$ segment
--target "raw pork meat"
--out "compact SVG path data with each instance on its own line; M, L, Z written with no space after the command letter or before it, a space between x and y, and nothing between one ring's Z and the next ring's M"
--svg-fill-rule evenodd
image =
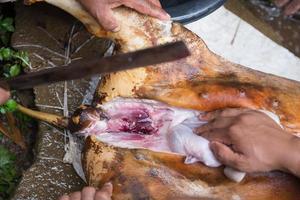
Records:
M197 162L201 162L210 167L218 167L222 165L216 159L209 147L209 141L202 137L195 134L193 130L208 122L199 120L200 111L172 107L162 103L152 100L124 98L118 98L99 106L96 112L90 112L90 109L83 109L88 112L82 116L88 116L80 123L89 124L77 132L85 136L95 135L99 141L119 147L131 149L149 149L153 151L179 154L186 157L185 164L192 164ZM239 182L244 178L245 173L237 171L231 168L226 167L224 170L225 175L232 180ZM278 117L267 112L263 111L278 123Z

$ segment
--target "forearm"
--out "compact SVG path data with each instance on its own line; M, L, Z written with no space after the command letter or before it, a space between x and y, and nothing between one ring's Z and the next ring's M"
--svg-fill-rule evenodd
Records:
M283 151L285 151L285 155L282 160L282 162L283 170L292 174L300 178L300 138L299 138L295 136L291 138L290 144L286 150Z

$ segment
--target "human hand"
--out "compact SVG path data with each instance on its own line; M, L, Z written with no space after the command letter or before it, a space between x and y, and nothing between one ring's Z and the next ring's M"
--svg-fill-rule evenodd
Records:
M111 200L113 187L111 183L107 183L99 190L97 190L93 187L86 187L82 189L82 191L72 193L69 195L64 195L58 199L61 200Z
M275 170L287 170L289 163L295 159L294 153L291 152L291 146L296 146L293 143L296 137L283 131L279 125L268 116L260 112L247 109L227 109L222 111L217 111L208 113L200 117L203 121L208 119L209 123L198 128L196 132L210 141L210 147L218 160L225 165L239 170L245 172L265 172Z
M1 88L0 89L0 105L1 105L6 102L10 95L11 94L7 91Z
M285 7L284 10L284 15L288 15L286 16L292 15L299 11L300 11L300 0L275 0L275 2L273 2L277 5L275 6L281 7Z
M91 13L106 30L114 31L114 32L119 30L119 27L113 14L113 13L112 9L123 5L136 10L141 13L149 15L158 18L162 20L169 20L170 16L163 10L159 1L160 0L79 0L84 7Z

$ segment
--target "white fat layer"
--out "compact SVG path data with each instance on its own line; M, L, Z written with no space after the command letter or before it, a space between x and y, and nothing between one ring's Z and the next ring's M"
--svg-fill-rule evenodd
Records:
M120 112L124 106L133 108L137 105L146 109L151 113L151 117L155 118L155 120L163 120L163 126L159 128L158 134L152 135L136 135L136 137L132 137L132 133L110 133L104 132L97 134L97 138L101 141L118 147L134 149L149 149L153 151L162 152L174 153L186 156L185 164L192 164L197 162L201 162L210 167L219 167L221 164L215 157L209 146L209 141L203 137L197 135L192 131L197 127L199 127L208 122L199 120L199 116L201 112L193 110L172 107L153 100L118 98L117 98L114 100L102 105L102 109L108 113L112 112ZM237 182L242 181L246 174L244 172L238 171L229 167L225 167L224 174L230 179ZM259 110L267 115L282 127L278 116L271 112L263 110ZM95 126L104 127L103 123ZM96 127L90 127L93 129Z

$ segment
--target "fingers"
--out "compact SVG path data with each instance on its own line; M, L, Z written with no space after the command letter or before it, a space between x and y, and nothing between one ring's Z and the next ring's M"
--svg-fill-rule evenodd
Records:
M288 4L284 10L284 15L288 15L286 16L292 15L299 11L300 9L300 0L293 0L292 2Z
M203 125L195 130L196 134L197 134L205 138L210 141L217 141L228 145L232 144L230 142L230 138L226 132L227 129L226 128L230 126L232 123L232 119L234 118L220 118L222 119L218 119L204 125Z
M205 138L210 141L214 141L222 143L228 145L232 145L230 138L226 132L225 130L221 129L214 129L213 131L209 131L201 133L200 136Z
M232 117L225 117L221 118L217 118L212 120L208 123L203 125L196 129L196 134L197 132L200 136L201 134L201 133L210 131L214 129L222 129L227 127L231 125L234 118Z
M240 114L245 112L250 111L250 109L244 108L229 108L231 109L218 110L202 114L198 117L202 120L204 120L209 121L214 119L218 117L234 117Z
M296 12L300 10L300 0L291 0L293 1L287 0L275 0L275 2L273 2L277 5L275 6L281 7L286 6L284 10L284 15L292 15L296 13Z
M84 7L91 13L102 26L105 30L116 32L120 30L120 28L113 14L113 10L111 9L118 7L122 5L124 5L131 8L136 10L141 13L145 14L158 18L162 20L170 20L170 16L163 10L159 1L160 0L138 0L140 1L132 0L116 0L112 1L102 0L79 0Z
M102 189L96 192L94 199L97 200L111 200L112 195L113 187L111 183L106 183L102 188Z
M281 7L282 7L287 4L290 0L275 0L274 2L276 6Z
M118 24L113 14L113 10L109 7L107 6L105 6L100 9L102 10L98 9L96 12L95 16L100 24L102 25L104 29L114 32L116 32L120 29Z
M6 102L10 95L9 91L5 90L1 88L0 89L0 105L1 105Z
M112 8L113 6L117 7L121 5L120 3L116 2L112 2L112 3L101 0L79 0L81 4L85 7L102 26L105 30L112 31L118 31L119 28L116 20L113 14Z
M161 4L159 0L150 0L154 5L160 8L162 8Z
M61 200L111 200L112 195L113 187L111 183L106 183L100 190L96 191L97 190L93 187L86 187L80 192L76 192L72 193L69 195L64 195L58 199Z
M160 18L158 19L165 20L170 20L170 15L168 14L160 7L151 2L146 0L142 1L128 1L130 0L124 2L125 7L126 6L136 10L141 13L149 15L153 17Z
M69 196L70 200L81 200L81 192L73 192L75 193L71 193Z
M242 160L241 155L240 155L236 153L231 149L227 146L221 143L217 142L211 142L210 145L210 147L212 151L216 157L218 161L227 166L229 166L239 170L242 170L244 161Z
M68 195L64 195L60 197L59 200L70 200L69 196Z
M94 200L95 195L96 193L96 189L93 187L85 187L82 191L81 197L82 195L82 200Z

